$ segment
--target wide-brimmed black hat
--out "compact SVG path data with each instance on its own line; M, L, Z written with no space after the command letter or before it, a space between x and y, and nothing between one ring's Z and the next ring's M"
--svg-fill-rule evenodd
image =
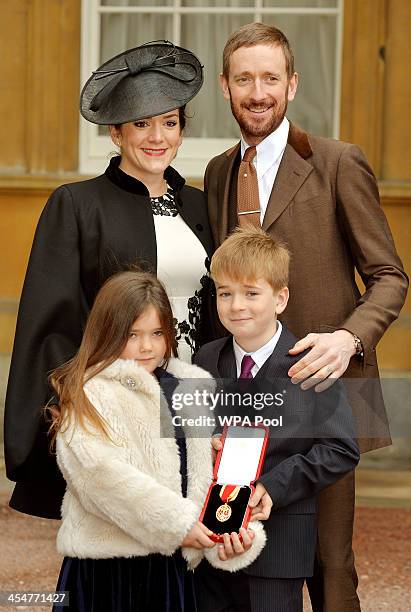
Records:
M93 123L106 125L124 123L162 114L183 106L197 94L203 84L203 71L201 63L193 53L166 41L154 41L124 52L105 62L98 70L94 71L82 90L80 100L80 112L85 119Z

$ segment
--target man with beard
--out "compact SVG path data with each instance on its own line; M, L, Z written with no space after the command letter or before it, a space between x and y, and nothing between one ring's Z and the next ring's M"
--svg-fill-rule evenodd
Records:
M307 134L289 122L285 116L288 104L296 95L298 76L294 69L294 59L287 37L277 28L253 22L232 34L225 46L220 80L223 93L241 130L241 143L210 161L205 174L205 190L208 195L209 217L217 247L236 225L258 224L273 237L286 242L291 253L289 306L282 319L295 335L301 338L290 351L290 355L305 354L287 371L293 382L305 389L314 386L319 393L340 377L361 379L361 390L348 388L351 403L357 422L357 432L362 452L391 444L379 378L375 347L390 323L397 317L405 299L408 280L396 251L386 219L380 207L376 180L361 151L354 145ZM308 584L314 612L359 612L360 606L356 591L358 582L352 549L355 491L353 472L319 495L317 557L313 577ZM359 272L366 289L362 296L355 282L355 268Z

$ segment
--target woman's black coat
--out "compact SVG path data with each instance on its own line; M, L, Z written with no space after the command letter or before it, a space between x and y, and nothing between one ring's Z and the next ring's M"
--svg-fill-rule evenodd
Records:
M53 457L48 450L47 427L42 416L43 407L52 395L46 379L50 371L70 359L78 349L88 313L99 288L110 275L137 262L144 262L156 272L156 240L154 223L148 191L143 184L133 179L119 187L116 176L119 158L113 158L105 174L91 180L62 186L52 194L40 217L33 244L21 298L6 399L5 424L5 452L7 477L17 482L9 505L20 511L49 518L60 518L60 507L64 489L64 483ZM168 183L177 190L176 201L181 216L203 245L209 257L214 250L203 192L184 185L184 181L174 169L168 168L165 174Z

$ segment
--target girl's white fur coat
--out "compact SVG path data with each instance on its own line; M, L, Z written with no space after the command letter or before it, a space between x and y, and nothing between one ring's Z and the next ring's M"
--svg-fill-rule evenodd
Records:
M179 548L185 536L198 518L212 479L211 434L201 428L201 438L192 437L195 432L185 428L187 448L188 487L186 499L181 494L180 458L169 411L157 380L133 361L119 359L85 384L85 391L90 401L109 426L110 440L97 431L88 432L73 424L57 435L57 461L68 485L62 506L62 523L57 536L57 551L66 556L81 558L102 558L140 556L156 553L171 555ZM260 523L254 521L251 525L255 532L252 548L243 554L224 562L219 561L217 547L201 550L186 548L182 550L190 568L196 567L204 555L215 566L232 572L249 565L258 555L265 543L265 533ZM204 386L210 390L214 389L214 383L209 374L196 366L189 365L177 359L171 359L167 370L180 380L175 393L192 391L199 386L193 381L204 378Z

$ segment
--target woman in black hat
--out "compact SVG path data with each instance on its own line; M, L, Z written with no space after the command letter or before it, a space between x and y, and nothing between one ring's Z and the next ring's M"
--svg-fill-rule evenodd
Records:
M169 165L180 147L185 120L184 105L197 94L203 82L202 65L192 53L167 42L154 42L122 53L102 65L87 82L81 94L80 111L87 120L108 126L113 140L122 152L112 159L104 174L94 179L61 186L51 196L41 216L35 236L21 299L6 400L5 427L6 475L17 482L9 505L21 512L49 518L59 518L65 484L48 449L47 425L42 418L42 409L52 396L47 381L48 373L72 357L78 349L86 319L98 289L112 273L136 264L153 270L163 280L170 295L177 322L180 353L187 361L198 345L210 338L209 316L201 317L207 294L206 259L212 254L213 246L203 193L185 184L185 180Z

